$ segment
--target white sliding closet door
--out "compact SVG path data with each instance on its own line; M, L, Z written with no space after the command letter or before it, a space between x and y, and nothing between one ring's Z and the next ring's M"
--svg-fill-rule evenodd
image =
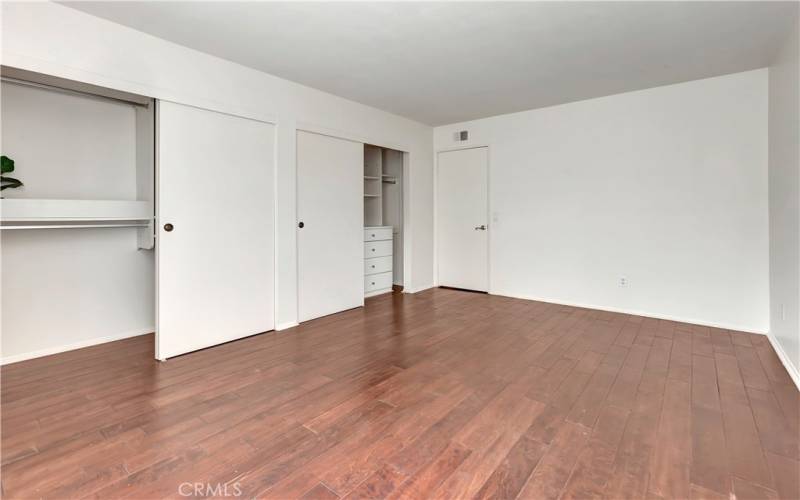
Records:
M163 101L157 107L157 315L156 358L163 359L266 331L274 329L274 126L263 122Z
M297 136L298 277L298 298L299 320L304 321L363 305L364 290L363 269L364 248L363 237L363 144L299 130Z
M480 291L488 291L488 148L481 147L468 149L438 153L437 207L438 285Z

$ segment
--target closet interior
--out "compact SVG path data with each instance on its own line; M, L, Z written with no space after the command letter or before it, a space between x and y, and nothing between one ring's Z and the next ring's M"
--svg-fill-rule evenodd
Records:
M3 190L2 230L106 228L133 227L144 228L139 232L138 247L145 249L153 249L154 149L155 112L153 99L84 83L4 66L2 70L3 110L3 155L13 158L16 168L13 175L24 182L19 188Z
M14 161L14 171L2 174L22 181L22 186L3 189L0 202L3 274L2 285L2 348L6 362L21 356L49 353L94 343L98 339L109 340L154 332L154 214L155 104L152 98L5 66L0 69L2 76L2 155Z
M396 150L365 144L364 151L364 289L366 297L390 292L394 287L403 287L403 173L404 153Z

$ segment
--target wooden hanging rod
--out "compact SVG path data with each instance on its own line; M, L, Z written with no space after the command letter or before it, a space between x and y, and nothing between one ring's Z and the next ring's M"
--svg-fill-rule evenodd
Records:
M16 230L39 229L72 229L95 228L112 228L135 227L148 227L149 223L108 223L104 224L57 224L11 225L4 225L0 226L0 230Z

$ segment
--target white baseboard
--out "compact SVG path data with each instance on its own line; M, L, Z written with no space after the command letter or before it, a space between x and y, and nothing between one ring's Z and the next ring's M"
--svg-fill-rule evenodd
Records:
M154 327L125 332L119 334L93 338L70 344L52 347L35 351L8 356L3 356L0 360L0 365L4 365L59 353L92 346L137 336L149 334L155 331Z
M800 372L798 369L792 362L777 339L771 332L767 332L767 337L774 350L796 386L800 391Z
M574 303L544 298L509 293L501 291L490 290L488 294L530 300L575 307L627 314L658 319L661 319L711 327L738 331L757 334L766 335L766 331L755 330L748 326L711 322L694 318L681 317L621 308L616 308L591 304Z
M299 323L295 321L296 322L286 322L275 326L275 331L280 331L295 327L299 325Z
M429 289L434 288L435 285L431 284L427 285L425 285L420 287L412 288L411 287L403 289L403 293L410 293L412 294L421 292Z

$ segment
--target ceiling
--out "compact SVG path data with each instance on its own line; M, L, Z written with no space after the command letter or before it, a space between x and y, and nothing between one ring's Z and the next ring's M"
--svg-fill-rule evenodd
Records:
M70 2L65 5L256 69L431 125L439 125L768 66L787 31L798 8L794 2L399 2L224 2L164 1L102 2Z

